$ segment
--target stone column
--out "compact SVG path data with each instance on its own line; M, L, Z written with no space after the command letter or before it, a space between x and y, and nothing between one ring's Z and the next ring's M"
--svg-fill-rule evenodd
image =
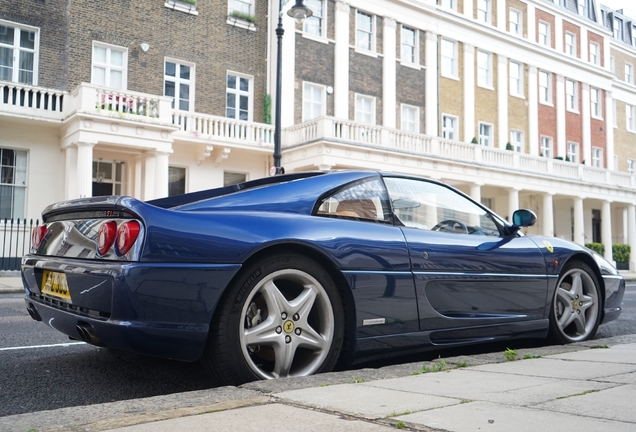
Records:
M584 245L585 241L584 224L584 212L583 197L573 197L574 226L573 228L574 236L573 241L578 244Z
M76 193L78 198L91 197L92 195L92 173L93 151L94 143L82 143L77 143L77 162Z
M542 230L542 235L547 236L554 236L554 227L553 200L553 193L545 193L543 195L542 216L541 220L543 229Z
M512 216L515 211L519 209L519 189L515 188L511 188L513 189L508 189L508 206L509 222L513 223L512 222Z
M530 65L528 73L528 135L529 155L538 156L540 147L538 129L539 131L538 118L538 72L536 67Z
M481 188L482 184L478 183L474 183L470 185L470 195L473 200L479 203L481 203Z
M605 90L605 102L604 106L605 116L606 148L606 168L609 170L614 170L614 126L613 103L612 92Z
M382 102L383 106L383 125L390 128L395 128L396 124L397 110L400 108L396 106L396 21L392 18L384 16L383 23L383 98Z
M508 75L508 58L501 55L497 55L497 66L498 64L497 73L498 78L497 81L498 117L498 147L504 150L509 141L508 114ZM504 3L503 1L498 1L497 4Z
M150 200L156 197L155 187L156 183L156 157L154 153L145 153L143 161L144 168L143 185L142 196L142 200Z
M438 35L432 32L426 31L425 52L425 90L426 94L425 113L425 133L430 136L437 137L439 133L438 128L439 121L438 90Z
M334 71L334 117L341 119L349 119L349 44L350 8L347 2L341 1L336 1L335 6L335 38Z
M629 271L636 271L636 207L633 203L629 203L627 208L628 212L628 219L627 223L628 227L628 243L630 247L630 256Z
M556 139L557 149L557 155L565 159L567 146L566 141L566 112L565 89L565 77L561 75L556 75L556 99L557 133Z
M589 84L584 83L582 86L582 113L581 111L582 119L582 151L581 160L585 161L585 165L591 165L592 154L591 151L591 105L590 88Z
M156 151L155 154L155 194L154 198L162 198L168 196L169 176L169 157L170 153L166 152Z
M601 239L605 250L604 257L611 262L613 262L612 253L612 237L611 214L611 206L610 208L611 201L603 201L602 205L601 224Z
M143 200L144 182L144 166L142 156L139 156L134 159L134 177L133 196L138 199Z
M65 167L64 171L65 175L65 184L64 186L65 190L64 199L66 200L78 198L77 187L77 173L78 151L74 145L70 145L64 149L65 157Z
M476 136L475 121L475 46L464 43L464 80L463 84L464 92L464 142L469 142Z

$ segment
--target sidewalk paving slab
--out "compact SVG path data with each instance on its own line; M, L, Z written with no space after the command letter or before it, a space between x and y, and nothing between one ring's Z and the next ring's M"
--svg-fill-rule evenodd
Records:
M470 402L441 409L432 410L396 417L396 420L403 421L408 426L424 426L450 432L512 432L563 431L592 432L606 431L619 432L633 432L635 427L634 423L627 423L578 415L521 407L515 407L479 401Z

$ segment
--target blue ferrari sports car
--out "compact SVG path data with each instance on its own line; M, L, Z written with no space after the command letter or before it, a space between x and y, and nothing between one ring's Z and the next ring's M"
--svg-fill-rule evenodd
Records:
M308 375L345 367L369 358L429 349L524 337L550 337L561 344L593 338L599 325L619 317L625 282L611 263L588 249L562 239L524 235L520 229L535 224L536 216L530 210L516 210L510 223L456 189L438 181L406 175L368 171L332 171L299 173L266 178L231 186L144 202L125 196L96 197L55 203L43 211L43 224L33 230L31 252L21 260L27 308L32 317L71 337L88 343L147 355L202 363L206 371L221 384L237 384L253 380Z

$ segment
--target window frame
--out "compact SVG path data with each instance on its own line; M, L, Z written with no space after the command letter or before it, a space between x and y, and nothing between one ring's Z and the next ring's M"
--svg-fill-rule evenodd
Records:
M361 50L364 52L370 52L375 53L376 49L376 20L374 14L368 13L358 9L356 9L355 20L355 46L356 50ZM365 16L370 18L370 31L360 29L359 26L358 16ZM367 48L359 45L361 40L359 36L361 32L369 35L369 47Z
M598 119L603 119L602 110L602 97L600 89L594 87L590 87L590 113L593 118Z
M253 106L254 102L254 77L250 75L228 70L226 73L226 79L225 83L226 87L225 98L225 117L234 120L252 122L253 120L254 110ZM248 99L248 119L246 120L240 119L240 95L247 95ZM238 96L235 100L237 104L234 108L236 113L235 117L228 117L228 94L232 93ZM228 79L229 75L237 77L237 89L230 89L228 86ZM248 79L249 85L248 91L240 90L240 78ZM235 91L228 91L233 90Z
M538 84L539 94L539 103L546 105L553 106L552 99L552 85L553 87L552 78L552 73L546 71L540 70L538 74L539 86ZM542 86L542 76L546 76L546 86ZM541 90L545 88L545 91Z
M627 170L628 174L632 175L634 174L635 164L634 165L635 160L633 159L629 159L628 157L627 162Z
M612 33L614 38L619 40L622 41L624 40L624 23L622 19L618 17L614 16L612 22Z
M634 69L633 64L626 62L625 63L624 71L625 73L625 82L629 84L634 84Z
M589 62L595 65L599 65L600 63L600 46L598 43L594 42L590 42L589 53Z
M510 142L513 148L513 151L519 153L523 153L524 139L524 131L520 130L511 129L510 132ZM515 135L518 135L519 139L515 139Z
M626 104L626 130L629 132L636 133L636 105Z
M513 8L509 8L508 21L509 19L509 33L514 34L512 35L522 36L523 20L523 13L518 10ZM516 22L511 18L514 14L516 17ZM513 32L513 23L516 30Z
M514 61L509 61L509 89L510 95L523 98L525 97L524 80L524 70L522 64L518 62ZM515 77L512 72L513 70L513 66L516 66L516 70L517 76Z
M551 159L553 156L554 149L553 144L553 137L546 136L541 134L540 139L540 152L542 156Z
M101 86L112 89L123 90L127 90L127 80L128 58L128 48L105 43L93 40L92 42L91 61L91 83L94 85ZM109 71L113 70L119 70L123 73L121 79L122 83L121 87L112 87L110 84L110 75ZM110 65L109 59L111 56L113 50L122 52L122 67L114 67ZM106 62L102 64L96 64L95 59L95 48L97 47L103 48L107 50L106 58L107 58ZM95 83L95 67L103 67L105 70L104 76L105 80L104 84Z
M455 11L457 10L457 1L455 0L440 0L439 2L439 6L448 9Z
M327 29L327 24L328 10L327 12L328 2L325 0L307 0L306 6L312 10L312 16L308 18L303 21L303 34L323 38L327 37L326 31ZM315 33L309 30L308 29L308 25L318 20L318 33ZM310 5L310 2L320 3L321 7L319 12L315 11Z
M491 0L476 0L477 4L476 13L476 20L488 24L492 24L492 4ZM482 4L486 6L486 9L481 8Z
M550 23L539 19L537 34L537 44L550 48L552 47L551 42L551 28ZM541 32L542 27L546 29L545 34Z
M459 129L459 117L454 115L446 114L442 114L442 126L441 130L442 134L441 137L450 140L459 141L459 135L458 137ZM447 119L452 122L452 126L447 128L446 124ZM453 137L446 136L448 132L453 134Z
M4 173L7 168L11 170L11 182L3 182L5 174L0 175L0 184L3 188L11 188L11 195L6 197L10 200L9 207L9 211L10 215L4 214L0 219L9 219L24 218L26 215L28 186L29 172L29 158L30 152L25 149L13 148L0 146L0 173ZM4 165L4 151L14 152L12 165ZM18 197L16 193L19 189L21 197ZM21 158L22 165L18 163ZM5 195L0 195L1 199ZM3 205L0 205L1 210ZM19 205L21 208L17 208Z
M482 50L477 50L477 85L482 88L493 89L493 54L489 52ZM481 64L483 57L484 54L487 63L485 69L482 64ZM483 82L484 77L483 73L485 72L485 76L486 82ZM482 56L480 59L480 54Z
M598 168L602 168L604 167L603 158L603 149L599 147L593 147L592 150L592 166Z
M420 115L420 108L416 106L407 104L401 104L400 112L401 114L400 120L401 126L401 130L411 133L420 134L420 123L419 119ZM411 122L407 122L413 124L413 130L408 130L410 129L405 128L405 110L413 110L414 116L414 120Z
M312 120L326 115L326 86L324 85L306 81L303 81L302 96L302 121L304 122ZM310 88L313 90L318 90L321 96L320 103L320 114L316 116L311 116L310 117L306 111L306 104L308 103L315 107L316 105L316 101L307 99L308 93L308 88ZM312 107L312 115L314 114Z
M228 15L235 11L245 13L249 15L255 15L255 0L229 0L228 3ZM234 8L235 3L245 4L249 3L249 7L247 11L246 11L242 8Z
M376 98L372 96L361 94L355 93L355 122L367 125L376 125ZM370 122L365 121L360 118L360 115L366 115L364 111L359 108L361 108L359 102L364 101L370 102L371 108L370 112L371 118Z
M171 175L170 170L182 170L183 174L183 193L187 193L188 189L188 171L189 167L185 166L173 165L169 165L168 184L168 196L174 196L182 193L176 193L172 194L170 185L175 182L171 182Z
M494 147L494 125L490 123L484 122L478 122L478 144L487 147ZM482 131L483 128L487 128L488 134L483 134Z
M565 32L564 43L564 50L565 54L573 57L577 57L577 39L576 34L568 31ZM569 38L571 43L567 43Z
M579 113L579 99L578 95L579 91L579 86L577 81L566 78L565 84L566 94L566 107L567 111L573 112L575 113ZM571 83L572 92L570 92L570 85Z
M402 25L400 31L400 58L401 62L413 65L419 65L419 34L418 30L407 26ZM404 37L404 32L405 30L413 32L413 45L405 44ZM404 51L406 47L410 47L412 51L412 58L405 60L404 55Z
M570 141L568 141L567 144L567 156L572 163L577 163L577 165L580 161L580 147L579 143Z
M440 42L441 46L441 75L448 78L459 79L458 68L458 42L453 40L442 37ZM448 43L452 44L452 57L446 56L445 43L449 44ZM450 71L447 70L445 59L450 59L451 63L450 66L452 70Z
M13 51L13 58L18 60L12 62L11 69L11 79L8 81L33 86L38 86L39 55L40 51L40 28L12 22L4 20L0 20L0 26L5 27L10 27L14 29L14 39L12 45L4 44L0 44L0 47ZM20 52L25 52L33 54L33 69L31 72L31 82L26 82L20 81ZM22 47L20 43L23 31L34 33L33 49Z
M169 80L175 82L175 95L173 101L173 109L181 111L194 112L195 108L195 97L196 81L195 64L193 63L166 57L164 59L163 95L166 96L165 92L166 82ZM168 62L173 63L180 69L181 66L186 66L190 68L190 79L185 79L178 77L179 73L175 72L175 77L166 76L166 67ZM174 106L176 101L180 99L181 85L183 83L189 84L189 100L188 98L189 105L188 110L181 110L179 105L179 107Z

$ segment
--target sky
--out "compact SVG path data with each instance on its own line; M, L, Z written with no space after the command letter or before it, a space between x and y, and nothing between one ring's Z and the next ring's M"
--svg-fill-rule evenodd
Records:
M615 10L623 8L625 15L636 18L636 3L632 0L596 0L601 4L609 7Z

